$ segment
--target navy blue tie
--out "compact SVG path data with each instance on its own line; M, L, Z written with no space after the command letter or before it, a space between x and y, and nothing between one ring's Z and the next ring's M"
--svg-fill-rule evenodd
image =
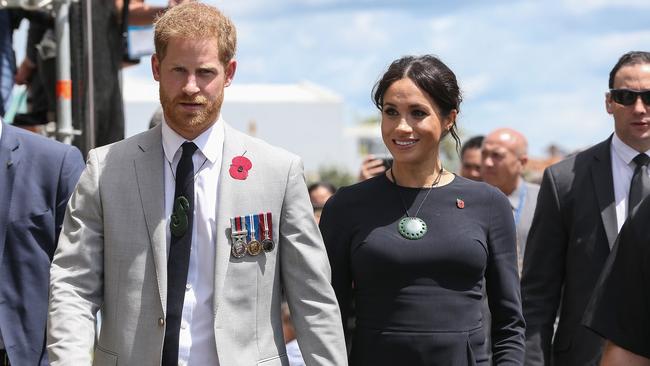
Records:
M166 325L162 357L162 366L178 366L179 337L183 306L189 263L192 235L192 230L194 206L194 170L192 156L198 147L192 142L185 142L182 146L182 155L176 169L175 180L175 188L173 213L170 219L170 229L171 235L167 273L167 302Z

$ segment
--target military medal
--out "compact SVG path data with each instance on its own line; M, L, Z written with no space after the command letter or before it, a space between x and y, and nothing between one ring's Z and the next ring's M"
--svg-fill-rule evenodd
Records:
M433 189L439 182L443 173L443 168L441 167L438 175L427 192L424 198L421 202L414 216L410 215L402 196L399 191L398 185L392 169L390 170L391 176L395 185L398 189L397 191L404 208L406 215L397 224L399 234L406 239L413 240L421 239L428 231L427 225L422 219L417 216L424 203Z
M230 218L231 224L231 234L232 244L231 252L232 256L236 258L240 258L244 257L247 251L246 243L246 239L247 231L242 229L242 218L240 217Z
M262 239L261 243L265 252L269 252L274 249L275 245L272 239L272 215L271 211L266 213L261 213L257 216L259 216L260 227L263 227L262 235Z
M247 236L248 242L247 247L247 251L250 255L255 256L259 255L262 251L262 245L257 239L257 232L260 231L255 229L257 225L259 229L259 222L256 226L256 220L257 216L255 215L246 215L245 219L247 230Z
M176 237L180 237L184 235L188 228L188 217L187 213L190 209L190 205L188 199L184 196L181 195L176 198L174 202L173 212L170 218L170 231L172 235Z

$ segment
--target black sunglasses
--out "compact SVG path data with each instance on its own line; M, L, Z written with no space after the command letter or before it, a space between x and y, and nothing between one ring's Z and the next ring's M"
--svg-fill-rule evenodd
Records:
M641 91L637 91L626 89L610 89L610 94L612 99L617 103L625 106L629 106L635 104L639 95L645 105L650 105L650 90Z

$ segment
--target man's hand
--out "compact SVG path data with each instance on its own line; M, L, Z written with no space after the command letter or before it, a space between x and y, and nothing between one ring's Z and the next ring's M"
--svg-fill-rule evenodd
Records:
M30 80L33 74L33 72L36 68L36 64L27 58L25 58L19 66L15 76L14 80L17 85L26 85Z

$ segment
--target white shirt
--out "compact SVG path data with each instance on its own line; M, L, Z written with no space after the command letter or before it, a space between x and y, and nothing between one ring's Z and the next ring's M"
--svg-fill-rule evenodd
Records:
M194 202L195 202L191 249L186 289L183 306L179 342L179 365L197 366L212 365L219 365L214 334L214 313L213 309L215 248L216 244L216 221L217 191L221 166L224 137L224 122L219 118L217 122L193 141L199 147L193 156L194 173ZM163 120L162 129L162 140L165 159L165 217L169 218L172 212L175 189L175 173L182 151L181 146L186 140L174 131ZM169 253L170 239L169 224L167 227L167 249Z
M634 157L640 153L627 145L614 133L611 145L611 157L613 180L614 190L614 194L616 206L617 228L619 232L627 216L628 208L628 198L631 181L636 165L633 161ZM650 156L650 150L644 152ZM650 169L647 171L650 173Z

